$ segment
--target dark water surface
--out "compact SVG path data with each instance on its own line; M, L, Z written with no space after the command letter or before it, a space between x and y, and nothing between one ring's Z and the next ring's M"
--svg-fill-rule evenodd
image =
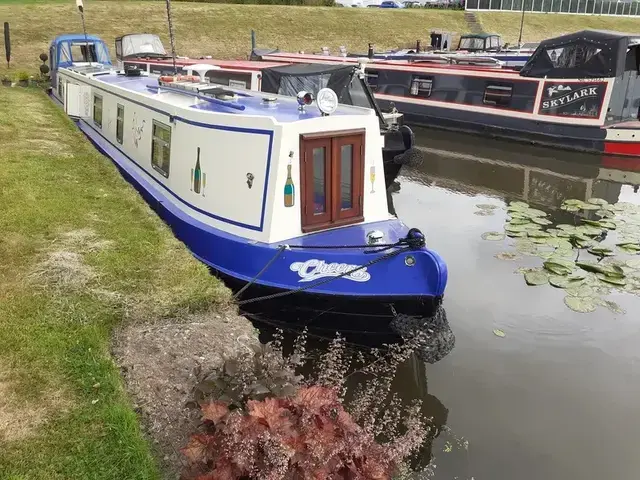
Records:
M424 366L415 360L398 375L398 390L406 396L422 396L425 400L425 412L469 442L467 450L453 443L451 434L444 432L434 441L433 452L437 479L514 480L623 480L640 478L640 298L625 293L612 296L628 313L617 315L602 307L590 314L574 313L563 304L564 291L550 287L528 287L516 267L541 264L538 258L506 262L493 256L508 249L509 239L502 242L483 241L480 236L483 232L503 229L506 212L498 209L493 216L475 216L476 204L522 200L549 212L556 211L564 199L599 197L613 203L620 201L640 203L640 193L634 193L634 185L640 185L640 161L573 153L440 132L417 131L418 142L428 158L420 169L403 172L400 191L391 195L396 212L406 225L426 231L429 246L439 252L449 265L449 279L444 305L458 342L452 353L437 364ZM492 333L495 328L503 330L507 336L501 339Z

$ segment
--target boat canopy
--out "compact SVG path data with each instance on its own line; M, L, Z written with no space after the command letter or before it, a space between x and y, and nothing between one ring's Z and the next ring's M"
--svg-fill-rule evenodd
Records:
M578 32L542 41L520 72L521 76L540 78L546 77L553 78L606 78L617 77L624 72L628 47L640 44L640 35L598 30L585 30Z
M262 91L289 96L295 96L301 91L309 92L316 96L319 90L323 88L329 88L336 92L340 103L375 109L370 98L359 81L351 81L356 77L358 68L352 65L308 64L293 64L262 69Z
M152 34L128 34L121 37L116 38L115 42L116 48L116 55L118 59L145 56L167 56L167 53L158 35Z
M68 34L56 37L52 42L50 50L51 58L55 60L55 68L66 67L70 66L74 63L96 62L106 65L111 65L111 62L106 44L98 37L92 35L76 34Z
M499 50L502 45L502 41L500 35L491 33L483 33L479 34L466 34L461 36L459 41L458 50L464 50L473 52L478 51L484 51Z

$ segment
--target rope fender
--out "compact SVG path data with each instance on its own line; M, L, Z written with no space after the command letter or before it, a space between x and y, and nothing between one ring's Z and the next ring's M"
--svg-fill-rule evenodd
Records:
M296 289L244 300L236 302L239 306L260 301L278 298L298 293L326 284L383 261L399 255L402 253L422 248L426 245L426 240L424 235L418 228L411 228L405 237L392 244L376 244L374 250L365 251L364 253L378 253L398 247L402 247L390 252L389 252L362 265L333 277L329 277ZM370 245L336 245L324 246L280 245L276 253L260 272L255 276L239 291L234 295L234 299L238 299L241 294L247 289L271 266L284 250L296 248L335 249L361 249L373 247Z

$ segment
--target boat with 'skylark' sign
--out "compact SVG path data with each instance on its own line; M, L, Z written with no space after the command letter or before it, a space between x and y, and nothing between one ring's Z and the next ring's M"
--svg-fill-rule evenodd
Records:
M587 30L542 41L520 71L509 69L399 61L372 61L366 68L368 81L382 109L393 103L402 112L407 123L438 127L575 150L627 156L640 156L640 35L594 30ZM253 52L252 58L267 62L300 63L317 62L342 63L357 59L262 50Z
M404 313L429 317L439 308L447 282L447 268L440 255L426 247L424 233L408 227L388 213L383 168L379 119L371 109L338 104L336 93L322 88L314 101L308 95L282 96L204 83L199 76L151 76L137 69L118 73L110 63L106 44L96 36L68 35L57 37L50 46L52 95L83 132L112 161L199 260L243 288L241 302L272 301L283 296L310 305L348 315L374 310L389 321Z

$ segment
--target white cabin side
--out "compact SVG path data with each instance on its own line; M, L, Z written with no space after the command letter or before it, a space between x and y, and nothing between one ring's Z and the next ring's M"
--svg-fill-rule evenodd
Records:
M59 81L63 83L63 103L70 103L73 99L92 102L80 116L83 121L127 157L137 171L152 180L169 201L190 216L217 229L252 240L271 243L346 224L378 221L389 219L381 151L382 145L378 120L374 113L357 107L339 106L344 110L354 109L352 114L333 115L280 123L272 116L217 112L193 107L208 103L193 96L171 92L157 93L151 90L129 89L126 84L140 79L122 77L114 84L67 69L59 69ZM304 191L302 173L304 160L301 156L301 135L312 134L326 139L345 131L363 132L363 156L358 161L361 167L362 218L333 222L303 231L304 216L301 195ZM285 195L290 163L293 198ZM278 96L278 102L298 106L292 98ZM84 90L69 88L67 83L85 85ZM169 147L168 157L163 157L164 144ZM338 185L330 185L330 189L339 189ZM372 166L376 176L370 175ZM152 153L157 162L152 164ZM316 109L314 104L306 109Z

